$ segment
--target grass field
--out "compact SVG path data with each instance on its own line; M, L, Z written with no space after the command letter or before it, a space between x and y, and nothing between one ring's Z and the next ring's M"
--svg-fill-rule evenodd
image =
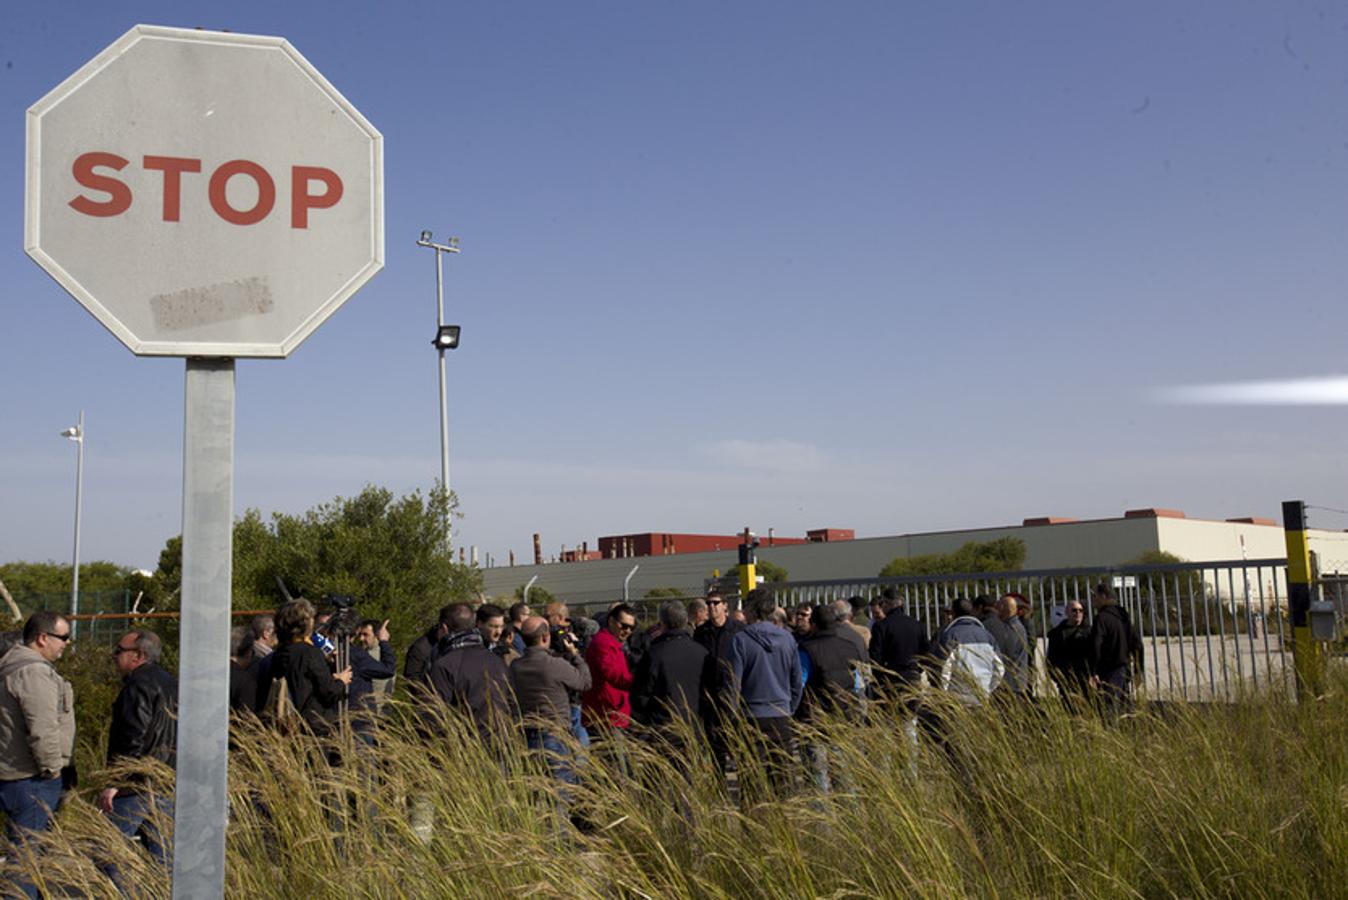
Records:
M941 710L951 719L952 749L906 739L898 715L875 707L862 727L825 721L813 737L839 749L841 782L825 796L805 778L786 796L771 796L761 765L742 753L740 805L733 804L709 756L671 754L635 743L630 779L591 759L573 809L594 826L584 835L558 822L552 785L520 747L499 748L451 720L448 735L428 745L411 728L389 727L382 736L378 762L346 745L344 765L332 768L309 741L241 727L230 773L233 818L229 834L227 892L232 897L953 897L1325 897L1345 895L1348 872L1348 682L1338 679L1323 698L1299 705L1272 694L1236 705L1170 706L1107 724L1094 714L1071 714L1055 702L997 710ZM146 896L169 896L168 875L120 837L90 805L96 781L64 809L36 867L30 857L10 861L46 877L53 891L85 896L114 895L94 861L114 860ZM428 842L411 827L410 807L428 807L435 823Z

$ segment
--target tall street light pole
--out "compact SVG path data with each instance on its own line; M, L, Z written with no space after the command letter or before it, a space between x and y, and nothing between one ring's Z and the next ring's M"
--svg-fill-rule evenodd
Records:
M84 413L81 409L78 424L61 432L61 436L78 443L76 480L71 602L71 616L77 615L79 610L79 570L81 522L82 480L84 449ZM76 635L77 622L72 618L69 624L72 637Z
M459 254L458 238L450 236L444 244L434 242L431 231L422 231L417 245L435 250L437 306L437 332L432 342L438 351L439 363L439 388L441 455L441 473L442 485L446 495L445 526L446 547L451 547L451 511L448 505L450 485L445 351L458 348L461 326L445 324L443 290L442 257L444 253Z

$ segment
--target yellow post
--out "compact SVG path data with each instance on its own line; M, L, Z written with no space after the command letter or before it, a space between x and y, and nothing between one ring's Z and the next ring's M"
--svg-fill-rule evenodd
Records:
M753 562L746 564L742 564L738 567L739 573L739 585L741 598L746 596L748 592L752 590L757 586L756 575L756 566Z
M756 572L756 559L753 551L759 545L747 525L742 534L743 541L739 546L739 563L738 567L740 596L742 600L749 592L757 587Z
M1304 501L1288 501L1283 503L1283 513L1287 558L1288 603L1293 640L1293 655L1298 697L1314 696L1322 691L1324 667L1322 649L1319 643L1313 639L1310 624L1310 608L1315 588L1306 529Z

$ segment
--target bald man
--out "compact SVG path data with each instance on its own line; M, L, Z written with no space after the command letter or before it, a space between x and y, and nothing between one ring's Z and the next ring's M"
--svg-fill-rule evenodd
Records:
M510 678L526 724L526 731L568 732L570 725L568 691L585 691L591 686L591 672L568 632L561 638L561 647L552 647L550 623L542 617L532 616L523 623L521 634L525 644L525 654L510 667Z
M510 665L509 676L524 720L526 741L530 750L544 752L553 778L568 784L577 783L568 748L560 737L570 731L570 706L569 691L582 692L591 687L591 673L569 633L563 633L559 648L552 648L550 622L538 615L525 619L520 631L525 645L525 655Z

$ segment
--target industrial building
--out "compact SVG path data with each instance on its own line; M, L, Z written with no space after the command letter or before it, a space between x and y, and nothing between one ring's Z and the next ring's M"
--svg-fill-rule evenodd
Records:
M1180 510L1150 508L1130 510L1118 518L1083 520L1055 517L1026 518L1020 525L858 538L846 529L821 529L804 538L759 537L758 558L786 569L791 581L824 581L874 577L894 558L953 552L968 542L985 542L1006 537L1023 539L1026 550L1024 570L1119 566L1153 551L1164 551L1191 562L1282 558L1286 552L1283 528L1273 520L1254 517L1219 520L1189 518ZM535 586L574 603L597 603L623 597L625 581L630 596L638 599L654 588L673 588L695 596L711 576L732 572L737 563L738 536L648 534L600 538L599 549L571 561L483 569L486 591L489 596L509 595L536 576ZM1348 532L1310 530L1311 550L1319 555L1322 571L1348 571ZM721 549L707 549L709 539Z

